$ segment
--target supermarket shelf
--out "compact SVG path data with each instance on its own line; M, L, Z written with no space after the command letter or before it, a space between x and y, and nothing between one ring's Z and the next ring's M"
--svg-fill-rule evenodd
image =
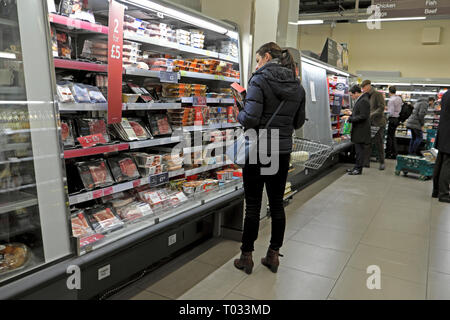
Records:
M235 63L239 63L239 58L228 55L222 54L219 53L219 59L222 60Z
M234 104L234 99L230 98L223 99L219 98L207 98L207 104ZM181 102L187 104L192 104L194 99L193 97L183 97L182 99L181 97Z
M9 144L0 144L0 152L16 150L31 149L31 143L13 143Z
M183 169L178 170L169 172L169 178L171 178L184 175L185 174L185 170Z
M180 73L181 77L190 78L202 79L207 80L216 80L230 82L240 82L240 80L236 78L227 77L218 75L200 73L185 71L180 71Z
M0 25L16 27L18 26L18 23L15 21L7 19L1 18L0 19Z
M137 76L155 78L160 78L160 72L158 71L154 71L136 68L130 67L126 67L128 68L124 68L124 74L126 75Z
M182 108L181 103L126 103L128 104L124 104L124 109L127 110L163 110L176 109L180 109Z
M0 161L0 165L6 164L17 163L31 161L35 160L34 159L34 157L28 157L24 158L21 158L9 160L4 161Z
M79 30L83 30L92 32L104 34L108 34L108 27L98 24L87 22L82 20L76 19L71 18L55 14L49 14L49 20L52 24L53 23L66 26L70 28L74 28Z
M65 69L79 70L97 72L101 72L106 73L107 71L108 65L106 64L100 64L88 62L84 62L73 60L68 60L55 58L54 60L54 64L56 68Z
M211 125L188 126L184 126L183 129L185 131L196 131L211 130L220 129L222 128L222 124L209 124Z
M226 141L224 141L220 142L212 143L200 146L189 147L183 148L183 153L199 152L205 150L209 150L217 148L222 148L228 146L226 145L231 145L235 142L233 141L232 141L227 144Z
M18 209L30 207L38 204L38 199L33 196L29 194L22 192L16 192L14 193L0 196L0 214L7 213Z
M222 129L230 128L241 127L243 126L239 123L225 123L223 124L222 125Z
M25 89L21 87L12 87L0 86L0 94L9 95L19 94L23 94L25 93Z
M164 138L160 138L142 141L132 142L129 143L130 149L136 149L150 147L164 145L173 143L177 143L181 141L181 137L179 136L174 136L172 137Z
M67 112L74 111L107 111L108 107L108 103L58 103L60 112L61 111Z
M122 143L120 144L111 145L105 146L100 146L96 147L79 149L65 150L64 153L64 158L67 159L75 158L94 155L103 154L105 153L116 152L130 149L129 148L129 144L127 143Z
M25 185L18 187L6 189L0 189L0 194L4 193L13 192L25 189L32 188L36 187L36 184L27 184L29 185Z
M185 171L186 176L190 176L216 169L224 166L233 164L233 162L231 161L226 161L218 164L203 166L201 167L188 170Z

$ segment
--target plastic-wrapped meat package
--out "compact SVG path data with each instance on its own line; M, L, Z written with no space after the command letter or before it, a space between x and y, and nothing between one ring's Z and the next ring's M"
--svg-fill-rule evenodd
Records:
M107 101L103 94L102 93L99 89L93 86L89 86L87 85L85 86L88 91L89 96L92 103L106 103Z
M80 136L86 136L98 134L102 134L108 144L111 141L108 133L107 128L105 121L106 120L100 119L77 119L76 124L77 122L78 130Z
M148 114L148 116L150 127L151 132L153 136L160 136L171 135L172 133L172 129L169 123L168 117L167 114Z
M78 163L76 165L78 169L81 179L86 190L92 190L99 187L105 187L113 184L114 182L110 172L104 159L96 160Z
M68 83L58 83L57 86L57 91L58 97L60 102L64 103L75 102L75 99L72 93L71 86L71 84L67 82Z
M136 220L146 216L152 215L154 213L153 212L149 204L142 202L136 202L138 201L131 203L121 207L116 208L116 211L119 216L123 221L128 222Z
M140 177L139 172L135 163L132 157L123 155L118 155L120 156L109 158L108 162L111 169L113 175L116 182L120 182L132 180L136 179Z
M79 103L91 103L91 101L88 90L84 85L75 83L75 84L72 85L72 92L76 102Z
M89 224L87 219L83 211L81 210L72 213L71 217L72 235L75 237L82 237L87 236L93 233L93 230Z
M135 133L137 138L140 140L147 140L152 138L151 134L149 133L143 123L143 122L138 119L129 119L129 123Z
M74 147L75 145L75 141L73 131L73 124L72 120L67 119L69 120L61 120L61 134L64 146L67 147Z
M115 214L111 208L107 206L99 206L88 211L89 220L93 227L96 232L101 233L107 233L122 228L124 224Z
M8 273L23 268L27 265L30 260L31 254L29 248L23 244L17 243L10 243L8 244L0 244L0 274Z

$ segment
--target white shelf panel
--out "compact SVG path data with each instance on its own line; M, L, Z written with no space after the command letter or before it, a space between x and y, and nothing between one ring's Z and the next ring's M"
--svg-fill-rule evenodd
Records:
M220 129L222 128L222 124L209 124L211 125L193 126L187 126L183 127L183 130L186 131L196 131L211 130Z
M130 150L135 149L164 145L173 143L177 143L181 141L181 137L179 136L174 136L172 137L164 138L160 138L142 141L131 142L129 143L130 147Z
M185 170L183 169L178 170L169 172L169 178L171 178L184 175L185 174Z
M60 112L61 111L67 112L74 111L107 111L108 107L108 103L58 103Z
M234 104L234 99L229 98L225 99L217 98L207 98L207 104ZM187 104L192 104L193 102L193 97L183 97L182 99L181 97L181 102Z
M235 63L239 63L239 59L237 57L229 56L231 55L220 54L219 52L219 59L222 60Z
M201 167L188 170L185 171L186 176L190 176L204 172L216 169L224 166L233 164L233 162L231 161L226 161L218 164L203 166Z
M208 80L213 80L231 82L239 82L240 80L236 78L226 77L225 76L206 74L193 72L185 71L180 71L180 73L181 77L192 78Z
M181 103L127 103L129 104L124 104L125 110L163 110L176 109L180 109L182 108Z
M128 68L124 68L124 73L127 75L137 76L155 78L160 78L160 72L158 71L154 71L142 69L135 68L129 67Z
M242 127L243 126L239 123L226 123L222 124L222 127L223 129L230 128Z

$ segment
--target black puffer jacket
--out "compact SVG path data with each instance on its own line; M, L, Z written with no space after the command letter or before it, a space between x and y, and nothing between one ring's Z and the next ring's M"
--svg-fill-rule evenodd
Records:
M450 91L449 91L443 95L441 105L442 106L439 125L438 130L436 141L436 148L441 152L448 154L450 154Z
M279 138L280 154L292 153L292 137L294 129L300 129L303 125L305 121L305 91L298 80L294 76L292 70L284 67L277 62L272 60L254 73L249 81L244 108L238 115L238 121L243 125L245 129L263 129L284 99L285 103L272 122L268 129L279 129Z

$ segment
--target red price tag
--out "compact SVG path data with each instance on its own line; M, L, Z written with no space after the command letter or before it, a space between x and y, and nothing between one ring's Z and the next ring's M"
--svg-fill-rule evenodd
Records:
M194 96L193 99L193 106L196 107L206 107L207 105L207 98L205 97L198 96Z
M93 191L93 199L95 199L103 197L104 193L103 194L103 190L97 190Z
M123 63L122 57L123 55L123 35L124 13L125 7L114 0L110 0L109 11L108 54L108 124L119 123L121 122L122 114L122 85Z
M111 195L113 192L113 187L107 187L109 188L105 188L103 191L104 196Z
M134 181L133 182L133 188L136 188L140 186L141 184L141 180L136 180Z
M83 148L87 148L92 147L98 144L104 144L107 142L102 134L96 134L94 135L80 137L77 139L82 146Z
M100 234L94 234L94 235L82 238L79 240L80 244L80 247L83 247L90 244L98 241L104 238L104 236Z

